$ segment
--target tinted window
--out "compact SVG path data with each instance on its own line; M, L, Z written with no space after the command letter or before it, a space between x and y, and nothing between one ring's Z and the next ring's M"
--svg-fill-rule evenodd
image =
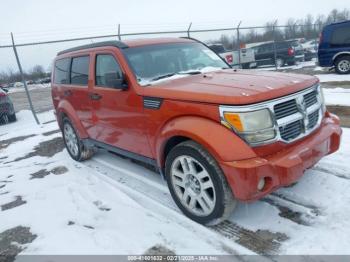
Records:
M277 42L276 44L276 48L279 49L284 49L290 47L292 44L292 42Z
M334 45L350 45L350 26L346 26L344 27L338 28L333 32L331 40L331 44Z
M88 83L89 60L89 56L85 56L81 57L77 57L72 59L71 76L71 84L82 85L87 85Z
M271 52L273 49L273 45L271 44L265 44L267 45L263 45L259 46L258 53L262 53Z
M61 59L56 61L55 63L54 82L56 84L67 84L68 82L68 70L70 62L70 59L68 58L64 58L66 59Z
M99 86L112 87L113 85L109 83L111 79L112 80L117 79L121 79L122 75L122 72L119 65L115 59L112 55L97 55L96 60L96 85Z
M215 52L220 54L221 53L225 53L226 51L224 47L220 45L212 45L208 47Z

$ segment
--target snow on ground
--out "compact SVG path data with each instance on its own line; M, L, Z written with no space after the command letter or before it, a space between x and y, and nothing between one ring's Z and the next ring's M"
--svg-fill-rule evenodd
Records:
M166 217L158 210L147 209L119 189L123 187L123 182L110 181L85 165L73 161L62 147L54 150L59 151L53 157L37 156L16 160L33 151L34 147L43 142L48 142L58 138L61 134L53 131L58 129L56 122L51 122L54 118L52 111L38 115L40 120L47 123L40 126L36 126L30 111L21 111L18 115L18 122L11 124L0 126L0 206L4 207L19 197L26 202L16 207L0 211L0 232L19 226L30 227L30 231L38 237L27 246L25 254L142 254L151 247L157 245L162 245L179 254L226 254L232 247L232 253L239 252L252 253L238 245L225 248L225 239L221 240L212 232L179 215L168 213ZM34 135L21 141L9 143L6 148L6 141L13 138ZM55 170L63 169L65 173L55 176Z
M154 245L162 245L178 254L255 254L350 254L350 221L348 217L350 213L350 129L344 129L341 149L336 153L323 159L312 169L307 171L297 184L291 187L281 189L264 199L248 204L240 203L235 213L221 226L205 227L192 222L181 214L171 199L165 183L159 175L139 165L106 152L98 152L91 160L81 163L74 162L60 143L57 125L51 112L40 114L40 121L46 124L37 127L29 111L21 111L18 115L18 122L0 127L0 207L6 205L20 196L23 204L0 212L0 233L11 228L21 225L29 228L32 233L37 235L33 242L26 245L25 253L30 254L141 254ZM55 155L47 157L48 151L35 149L39 143L55 141L52 146ZM27 137L22 141L5 142L22 136ZM26 154L34 151L41 153L30 157ZM67 172L57 172L65 167Z
M350 81L350 74L342 75L334 73L332 74L320 74L314 75L320 79L320 82L335 82Z
M284 66L277 69L283 70L286 70L301 69L305 67L311 67L316 65L316 61L314 60L311 61L299 62L295 65L289 66ZM276 69L274 65L263 65L265 66L260 66L256 69L258 70L267 71L275 71Z
M28 90L33 90L38 89L47 88L51 86L51 84L36 84L32 85L28 85ZM9 88L9 93L24 92L25 90L24 86L19 86L21 87L15 87Z
M350 89L340 88L323 88L324 95L325 99L327 105L335 105L346 106L350 106Z

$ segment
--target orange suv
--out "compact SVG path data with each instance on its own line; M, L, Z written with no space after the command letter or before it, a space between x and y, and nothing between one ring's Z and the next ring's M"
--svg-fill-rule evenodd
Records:
M69 154L74 160L82 161L91 157L97 148L102 148L155 166L165 178L174 201L187 216L201 224L218 223L229 216L239 201L251 201L259 199L280 187L289 185L297 181L306 169L316 164L323 156L335 152L339 147L342 132L337 117L326 110L321 87L316 77L270 72L237 70L231 68L228 64L201 42L186 38L152 39L102 42L78 47L60 52L54 62L52 78L52 96L57 119Z

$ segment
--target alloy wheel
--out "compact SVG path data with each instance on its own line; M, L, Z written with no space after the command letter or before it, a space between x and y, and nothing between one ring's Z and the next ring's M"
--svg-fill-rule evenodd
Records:
M192 213L198 216L206 216L212 213L216 204L216 194L213 182L207 170L197 160L190 156L178 156L173 162L171 166L171 182L177 197L185 208Z
M72 155L76 157L78 156L79 152L78 138L77 137L75 131L74 131L72 126L68 123L65 123L64 126L64 136L67 147L67 148Z
M341 60L338 64L338 70L341 72L345 73L350 71L350 61L346 60Z

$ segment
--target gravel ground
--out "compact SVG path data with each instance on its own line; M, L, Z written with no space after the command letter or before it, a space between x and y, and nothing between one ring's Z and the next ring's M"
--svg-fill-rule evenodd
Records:
M33 103L36 112L42 112L47 111L53 109L53 107L51 95L51 88L44 88L40 89L36 89L30 90L30 93ZM25 92L24 91L22 92L18 92L10 93L9 95L14 104L14 105L16 112L18 112L22 110L29 110L30 108L27 97Z

